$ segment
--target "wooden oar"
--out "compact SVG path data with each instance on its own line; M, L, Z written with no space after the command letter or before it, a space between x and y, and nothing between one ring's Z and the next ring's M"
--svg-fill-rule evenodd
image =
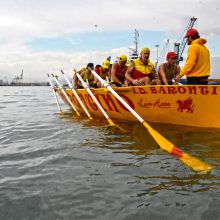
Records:
M55 88L50 78L50 76L51 75L47 74L50 86L52 89L54 97L55 98L58 109L60 112L61 114L62 112L60 105L58 101L57 96L55 92Z
M207 172L211 170L212 166L194 157L193 157L179 149L175 146L169 141L155 130L146 122L145 122L143 118L126 103L112 88L109 84L109 83L104 80L94 71L90 69L91 70L93 75L100 81L102 85L108 89L115 97L116 98L128 109L149 132L154 139L162 149L168 152L176 157L185 164L193 170L195 171L202 172Z
M66 93L63 88L63 87L59 82L56 77L56 76L53 75L55 74L51 74L54 79L56 82L59 88L67 100L68 102L71 106L78 116L80 116L80 114L75 107Z
M70 82L69 80L65 75L62 69L61 72L63 75L70 88L80 104L88 117L90 120L93 119L87 109L82 102L78 94L71 83Z
M114 126L118 127L121 131L125 132L125 130L118 125L115 124L110 118L106 112L98 101L96 97L94 95L90 89L88 84L84 81L78 72L74 69L74 71L77 77L80 81L82 85L86 90L96 104L104 116L107 120L110 126Z

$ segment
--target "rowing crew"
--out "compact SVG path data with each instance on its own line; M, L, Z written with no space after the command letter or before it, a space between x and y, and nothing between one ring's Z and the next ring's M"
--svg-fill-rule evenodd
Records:
M132 60L129 63L125 54L121 54L117 62L111 65L109 60L103 60L102 66L98 65L94 68L94 63L89 63L86 68L81 68L80 74L83 79L88 82L91 87L100 88L101 84L92 74L91 70L95 70L95 72L99 74L101 78L106 79L106 76L110 81L111 86L115 86L119 87L128 86L157 85L161 85L178 84L181 77L186 75L187 80L187 84L208 84L208 78L210 75L210 54L208 49L204 44L208 41L205 39L200 37L198 31L195 29L189 29L186 34L185 37L189 46L186 62L182 70L180 70L180 67L176 64L177 56L174 52L168 52L166 57L167 61L159 66L158 72L157 74L153 62L150 61L150 48L142 48L139 58ZM82 88L81 83L74 76L74 84L76 88Z

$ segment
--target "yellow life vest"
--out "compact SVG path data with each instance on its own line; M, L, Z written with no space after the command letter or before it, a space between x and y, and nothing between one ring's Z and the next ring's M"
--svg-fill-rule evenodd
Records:
M99 74L102 79L103 79L107 78L105 77L108 76L108 71L103 72L101 67L100 66L99 71L100 71Z
M154 68L154 64L150 61L149 60L147 64L143 64L143 63L139 58L134 60L133 61L135 65L135 67L133 71L132 76L134 79L141 78L147 76L151 77L151 74Z
M83 75L83 79L84 81L89 80L87 81L92 82L94 79L94 75L92 73L91 74L89 70L86 70Z

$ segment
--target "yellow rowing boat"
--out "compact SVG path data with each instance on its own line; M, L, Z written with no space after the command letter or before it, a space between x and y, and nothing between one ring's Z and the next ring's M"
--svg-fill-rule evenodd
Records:
M113 88L145 121L152 122L167 123L203 127L211 127L220 128L220 102L219 104L220 96L220 85L166 85L161 86L145 86L129 87ZM132 121L136 120L132 114L105 88L101 88L99 89L91 89L94 94L104 109L108 113L109 117L122 120ZM103 117L103 115L85 89L76 89L82 101L89 111L92 117ZM71 101L80 113L84 113L80 104L74 95L71 89L66 88L65 90ZM60 90L56 88L56 92L61 96L65 103L69 104Z
M190 125L210 127L218 127L218 120L215 124L210 116L212 123L208 125L207 120L198 120L203 117L208 109L202 109L202 104L206 101L214 106L214 99L219 91L219 86L146 86L134 87L116 88L114 89L94 71L91 71L97 79L102 83L105 88L93 89L93 94L86 83L81 78L77 72L75 71L78 77L83 83L84 89L80 89L77 93L71 84L67 81L70 88L63 89L56 76L52 75L57 84L60 89L55 89L54 85L51 82L49 73L48 75L49 81L52 89L57 92L66 103L71 106L78 116L84 111L91 120L92 116L98 117L105 116L111 126L121 127L113 123L110 117L125 120L134 120L131 114L145 127L160 147L162 149L173 155L193 170L199 172L207 172L213 169L211 165L191 156L178 148L172 143L151 127L146 121L181 124ZM54 93L58 107L61 113L62 112L56 97L55 92ZM180 113L184 115L182 120L181 118ZM174 120L172 120L172 115L175 115ZM197 105L198 110L194 110ZM185 123L184 119L189 121ZM88 108L91 113L88 112Z

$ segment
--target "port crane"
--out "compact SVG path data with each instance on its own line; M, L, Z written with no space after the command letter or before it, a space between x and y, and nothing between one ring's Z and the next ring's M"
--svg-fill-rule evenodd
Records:
M178 65L180 61L183 61L183 59L182 55L186 45L187 41L186 37L185 39L184 37L181 43L177 42L178 40L175 42L174 47L174 51L177 55L177 63ZM193 28L194 25L197 19L198 18L192 17L187 25L184 31L184 33L188 30L192 28Z
M19 83L23 83L23 70L22 68L22 72L20 76L13 77L15 78L12 80L12 83L17 83L15 84Z
M169 39L167 39L166 42L165 42L161 52L159 56L158 55L158 46L160 45L155 45L157 48L157 56L155 64L155 69L157 73L158 70L158 64L161 63L161 62L164 58L165 57L165 53L166 53L169 47Z

